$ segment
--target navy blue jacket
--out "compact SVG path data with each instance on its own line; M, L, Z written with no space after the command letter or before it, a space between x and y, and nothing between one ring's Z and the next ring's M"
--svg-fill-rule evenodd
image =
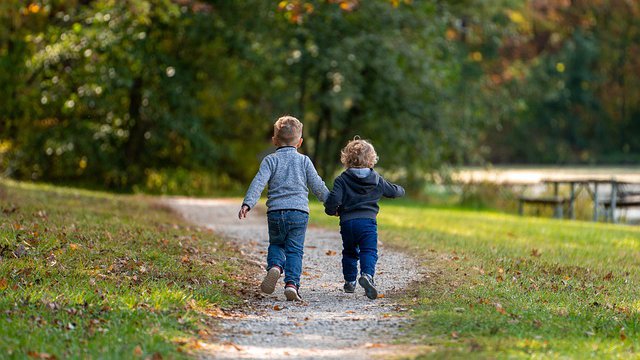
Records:
M405 191L401 186L388 182L373 169L366 176L362 177L351 169L347 169L335 179L333 188L324 204L326 214L331 215L339 214L341 223L348 220L358 218L368 218L375 219L379 210L378 202L383 196L389 198L395 198L404 196Z

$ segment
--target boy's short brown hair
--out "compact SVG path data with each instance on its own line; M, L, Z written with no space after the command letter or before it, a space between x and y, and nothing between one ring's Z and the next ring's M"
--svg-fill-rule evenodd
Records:
M279 145L296 145L299 140L302 136L303 125L296 117L286 115L279 118L274 124L274 137L278 144Z
M349 141L347 145L341 150L341 162L345 168L373 168L378 161L378 157L376 151L371 143L356 136L353 140Z

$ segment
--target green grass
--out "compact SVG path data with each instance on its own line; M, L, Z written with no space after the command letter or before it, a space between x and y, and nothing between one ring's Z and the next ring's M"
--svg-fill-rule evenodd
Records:
M212 315L220 306L229 306L237 302L238 279L230 276L236 272L239 265L231 259L238 255L208 231L187 225L166 209L145 198L4 181L0 183L0 335L0 354L14 358L55 356L60 359L73 358L144 358L148 357L187 358L199 346L198 339L211 337L216 324Z
M491 212L428 208L417 203L382 202L379 218L380 240L389 245L410 251L421 259L429 274L418 290L403 300L411 305L415 324L404 341L427 345L429 350L419 357L440 358L463 357L484 358L640 358L640 227L635 227L515 216ZM321 215L320 204L312 204L313 220L316 224L336 226L336 219Z

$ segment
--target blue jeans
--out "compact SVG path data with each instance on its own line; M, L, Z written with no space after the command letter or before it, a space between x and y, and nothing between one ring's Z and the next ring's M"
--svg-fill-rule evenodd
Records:
M300 287L300 277L302 270L302 261L305 235L309 217L307 213L295 210L276 210L267 213L269 236L269 244L267 258L267 271L274 266L278 266L284 270L285 277L284 279L285 283L294 283L296 286Z
M358 259L360 262L360 273L364 273L375 276L375 267L378 259L377 250L377 223L375 219L363 218L358 218L346 221L340 224L343 244L342 259L343 273L345 281L355 281L358 274Z

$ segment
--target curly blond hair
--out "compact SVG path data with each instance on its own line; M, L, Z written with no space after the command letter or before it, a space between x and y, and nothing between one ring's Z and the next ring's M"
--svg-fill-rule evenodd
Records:
M278 145L296 145L302 136L303 125L296 117L286 115L279 118L274 124L274 139L277 141Z
M340 158L341 162L345 168L373 168L378 161L378 157L376 151L371 143L356 136L353 140L349 141L345 147L341 151L341 156Z

